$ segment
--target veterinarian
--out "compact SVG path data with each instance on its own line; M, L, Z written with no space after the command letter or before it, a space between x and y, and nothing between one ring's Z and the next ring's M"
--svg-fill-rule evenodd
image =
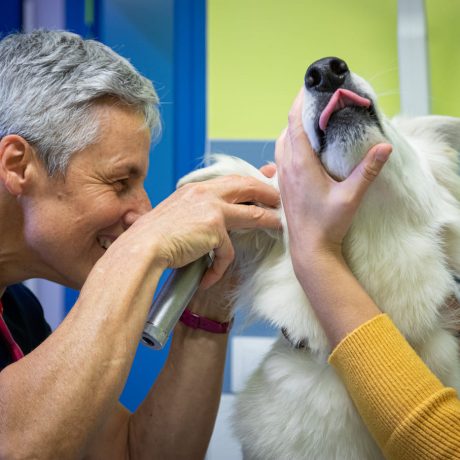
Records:
M289 126L278 139L275 153L281 196L287 219L293 264L296 275L305 291L334 349L329 359L346 386L365 423L387 458L411 460L460 458L460 402L454 389L443 386L416 354L388 317L382 313L363 289L351 272L342 256L342 243L365 192L390 156L392 146L385 144L377 145L369 151L365 159L345 181L338 183L328 176L313 151L302 127L301 114L303 95L301 90L293 105L289 118Z
M158 99L152 85L124 59L100 43L84 40L71 33L38 31L30 34L11 35L0 42L0 290L1 300L0 335L0 437L0 459L26 458L61 459L87 458L110 459L199 459L204 458L219 403L229 323L228 306L223 299L227 279L220 280L234 255L227 231L234 228L280 228L275 208L279 203L278 191L251 178L223 178L184 187L152 209L143 184L147 173L151 136L159 131ZM157 282L165 268L185 265L214 249L216 258L202 283L210 289L198 293L187 308L210 321L199 330L179 323L175 330L167 363L147 398L133 415L117 402L131 366ZM37 276L82 290L75 306L57 330L50 335L40 304L20 282ZM267 209L237 203L262 202Z

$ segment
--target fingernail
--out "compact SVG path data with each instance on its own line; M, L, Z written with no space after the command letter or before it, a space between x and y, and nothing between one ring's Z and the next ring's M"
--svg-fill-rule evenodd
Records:
M392 147L391 146L386 144L378 147L377 148L375 155L375 159L378 161L383 163L387 161L392 151Z

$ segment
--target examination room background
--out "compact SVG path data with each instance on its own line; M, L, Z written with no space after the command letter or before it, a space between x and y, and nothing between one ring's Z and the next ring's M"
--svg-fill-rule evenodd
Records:
M127 58L146 76L152 80L160 96L163 125L162 137L152 150L151 167L146 186L153 204L158 203L174 190L176 180L199 163L206 150L237 154L259 166L273 157L274 141L286 124L289 108L302 83L305 70L312 61L332 54L344 59L352 70L367 79L376 89L383 112L391 116L400 112L400 92L397 32L398 0L284 0L80 0L1 0L0 32L2 36L14 30L30 30L36 27L65 28L102 41ZM429 112L460 117L460 0L426 0ZM132 410L142 401L164 362L168 350L153 351L140 344L133 368L122 396L122 402ZM32 279L29 283L43 302L48 320L55 328L74 303L77 292ZM245 327L245 317L238 317L231 338L263 339L245 343L248 347L267 344L276 332L267 326L256 324ZM232 350L230 346L223 393L228 394L240 385L232 374ZM233 364L242 362L243 356L238 354Z

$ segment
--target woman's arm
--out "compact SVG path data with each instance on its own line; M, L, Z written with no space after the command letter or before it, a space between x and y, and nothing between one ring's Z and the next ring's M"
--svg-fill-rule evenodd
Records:
M168 358L163 369L146 398L133 415L119 403L100 431L86 459L117 459L202 460L205 456L214 426L220 400L228 334L213 334L200 330L194 330L178 322L172 341Z
M174 459L200 460L204 458L214 426L220 399L228 337L228 333L216 334L197 329L192 329L179 322L174 331L167 360L161 372L146 398L133 415L119 403L98 435L86 459L159 459L163 460ZM201 290L195 295L188 308L208 318L222 321L230 311L230 306L224 295L231 280L226 274L223 279L205 291Z
M142 425L146 435L141 437L139 426L133 432L125 411L120 410L118 400L133 360L159 276L165 268L182 266L213 250L216 256L213 268L207 272L205 282L209 287L219 279L233 258L233 250L228 235L228 229L257 227L278 228L279 220L275 211L268 209L278 203L278 194L273 188L251 178L220 178L205 183L183 187L151 211L140 218L112 244L91 270L76 304L56 331L32 352L0 373L0 458L76 459L95 452L96 458L124 458L133 453L141 453L140 458L155 458L163 442L173 457L173 448L181 457L187 444L171 437L171 430L209 433L220 391L217 387L221 377L226 337L207 338L202 331L177 330L166 376L148 399L156 403L146 403ZM155 441L134 450L130 444L132 439L144 442L149 436ZM265 203L268 208L238 205L248 201ZM185 415L185 404L196 410L193 424L189 413ZM202 388L203 376L209 370L211 384ZM157 415L165 420L163 432L158 423L150 420ZM189 445L195 458L199 447ZM207 358L207 364L199 362L201 357ZM199 405L206 414L201 417ZM197 351L203 346L203 356Z
M445 388L423 363L387 317L383 315L350 271L342 256L342 241L364 194L382 168L391 151L391 146L382 144L372 148L347 180L338 183L329 177L314 153L303 130L301 120L302 92L295 101L289 119L289 126L277 141L276 156L282 201L287 220L294 269L334 349L330 361L338 371L367 426L387 457L396 459L459 458L460 446L460 403L453 389Z

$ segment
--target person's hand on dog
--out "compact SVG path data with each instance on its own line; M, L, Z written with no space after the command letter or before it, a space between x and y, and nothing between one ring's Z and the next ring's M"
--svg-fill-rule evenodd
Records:
M319 254L329 250L341 255L342 243L365 193L370 185L380 172L393 149L390 144L378 144L372 147L346 180L339 182L329 176L311 146L302 124L303 89L301 90L294 102L289 115L288 126L277 140L275 154L281 197L287 221L292 257L295 264L295 257L304 257L306 252Z
M222 277L214 284L208 288L203 288L201 285L193 297L188 307L191 311L196 312L208 318L222 322L230 320L233 314L233 305L232 292L237 286L239 282L239 272L232 263L226 270ZM273 164L268 164L261 167L260 170L266 177L272 177L276 172L276 166Z
M279 194L276 189L252 177L226 176L203 182L187 184L180 188L149 212L137 219L130 229L119 237L109 250L122 244L127 248L138 245L142 241L153 241L158 259L163 261L164 268L177 268L185 265L213 250L215 255L214 262L204 276L201 287L208 288L220 279L234 258L234 251L228 233L231 229L264 228L280 228L278 213L273 209L279 207ZM263 203L267 208L243 203L258 202Z

